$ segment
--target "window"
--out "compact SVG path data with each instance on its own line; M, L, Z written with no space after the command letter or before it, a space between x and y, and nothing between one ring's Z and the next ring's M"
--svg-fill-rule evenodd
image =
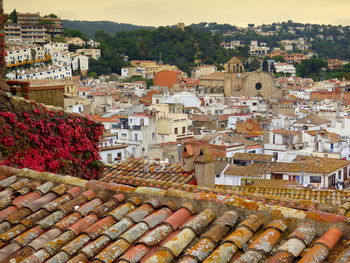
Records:
M257 84L256 82L255 89L259 91L262 89L262 85L259 81Z
M184 127L182 127L182 134L186 133L186 128Z
M319 176L310 176L310 183L321 183L321 177Z
M138 134L134 134L135 141L138 141Z
M125 133L120 134L123 136L121 137L126 137L128 135Z
M178 128L174 128L174 133L177 134L178 134Z
M338 173L338 179L341 180L341 170L339 170Z
M120 160L122 157L122 153L118 152L120 153L117 153L117 156Z
M257 106L257 103L255 102L252 103L253 106Z
M112 162L112 154L107 154L107 162L111 164Z

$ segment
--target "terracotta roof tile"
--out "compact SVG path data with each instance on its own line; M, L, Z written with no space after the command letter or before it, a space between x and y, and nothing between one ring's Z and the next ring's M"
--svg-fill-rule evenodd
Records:
M33 248L29 247L26 246L18 250L13 254L6 259L10 262L21 262L28 257L32 255L35 251Z
M84 233L88 234L91 239L94 239L99 236L110 227L116 223L116 221L113 217L109 216L108 216L98 221L94 224L83 231Z
M189 218L191 214L189 210L185 208L181 208L178 210L166 219L165 222L167 223L175 230L179 227Z
M28 246L32 247L33 249L37 251L44 247L47 242L49 242L58 236L62 233L59 229L55 228L53 228L46 232L42 235L38 237L29 243Z
M98 221L98 217L96 215L92 214L89 215L85 217L80 219L68 228L68 229L73 231L76 235L78 235L86 228L92 225Z
M187 183L191 181L194 176L193 171L188 172L183 169L181 164L161 164L155 161L149 162L139 159L129 159L115 165L111 168L106 171L100 180L106 182L114 182L118 183L120 179L121 180L127 178L126 184L134 185L132 184L139 179L152 179L157 180L161 182L176 182Z
M10 215L6 218L6 221L12 225L14 225L18 223L25 218L31 214L32 214L32 210L31 210L28 208L22 208L22 209Z
M57 211L54 213L53 214L57 213L59 218L60 217L61 217L57 223L54 223L56 227L63 231L67 228L72 225L76 222L81 218L81 214L77 212L75 212L66 216L63 215L65 214L61 211ZM59 213L61 214L58 214Z
M46 217L50 215L50 214L47 210L43 209L41 209L27 217L20 222L22 224L28 227L30 227L34 225L41 220Z
M88 258L83 254L81 253L79 254L68 261L66 262L69 263L87 263L89 262Z
M78 212L83 216L85 216L91 212L93 210L102 204L104 202L101 199L97 198L94 199L84 204L77 209L75 210Z
M121 260L125 260L127 262L131 263L135 263L140 262L140 259L150 251L150 248L148 246L141 244L139 244L127 250L123 256L122 255Z
M84 247L81 251L86 257L90 259L92 258L105 248L111 241L111 239L106 236L101 236Z
M148 247L152 247L158 244L168 236L172 233L173 229L168 225L166 224L162 224L157 227L156 227L152 230L148 231L144 236L140 238L139 242L144 244L148 246Z
M57 198L57 195L53 193L49 193L33 201L31 201L25 204L24 206L29 208L31 211L35 212L39 210L41 208L46 204L50 202L56 198Z
M95 181L89 182L61 177L49 176L55 180L48 184L44 175L39 184L36 178L25 180L29 183L19 188L22 192L7 190L23 178L24 173L13 179L0 181L0 193L6 191L5 198L9 198L0 210L4 214L11 213L0 221L0 262L19 261L28 263L33 262L93 262L97 263L112 262L148 262L180 262L184 263L215 262L256 262L267 256L265 262L272 263L282 261L293 263L302 258L312 258L317 252L321 259L329 258L327 263L333 262L337 256L339 263L345 263L348 247L344 245L350 235L345 231L332 228L324 234L323 226L315 221L316 216L322 219L324 225L333 222L348 230L344 217L330 213L326 214L317 210L303 211L278 206L282 204L275 195L274 205L266 205L267 201L263 199L270 191L277 195L307 195L312 196L313 190L261 188L242 187L235 191L167 183L167 190L145 187L135 188ZM19 210L12 202L22 195L21 201L37 195L30 194L40 192L40 197ZM343 209L349 209L345 203L347 193L320 191L314 195L323 196L344 197ZM266 195L260 195L261 201L248 200L259 197L254 192L258 189ZM266 225L264 229L258 230L262 223ZM315 238L316 233L323 234L320 238ZM173 173L179 167L171 167ZM307 249L308 244L312 244L312 249ZM284 222L288 222L289 232ZM0 177L3 170L0 166ZM32 171L31 178L36 174ZM306 204L303 209L309 209ZM274 221L270 218L280 218ZM288 201L283 201L286 206Z
M304 255L300 261L298 261L299 263L314 262L321 262L326 259L329 253L329 252L335 245L339 240L343 234L338 228L331 228L326 232L319 238L308 252Z
M350 243L348 242L346 249L343 250L336 259L334 263L345 263L350 262Z

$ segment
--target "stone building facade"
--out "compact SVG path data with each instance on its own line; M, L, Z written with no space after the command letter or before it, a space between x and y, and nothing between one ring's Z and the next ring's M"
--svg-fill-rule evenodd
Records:
M272 74L265 72L259 71L249 72L245 72L244 66L242 62L238 59L234 57L227 62L227 71L224 76L224 92L226 97L234 96L238 96L253 97L261 96L266 99L279 98L282 96L282 90L275 87Z
M201 79L200 85L204 86L205 93L224 93L225 97L235 96L256 97L262 97L266 99L280 98L283 94L282 90L274 85L273 75L267 72L258 71L250 72L245 72L243 62L234 57L228 61L226 65L226 72L216 72Z

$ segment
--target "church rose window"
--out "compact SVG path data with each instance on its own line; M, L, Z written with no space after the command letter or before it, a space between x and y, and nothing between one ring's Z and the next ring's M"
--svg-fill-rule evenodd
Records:
M256 82L255 89L259 91L260 90L262 89L262 85L259 81L257 84Z

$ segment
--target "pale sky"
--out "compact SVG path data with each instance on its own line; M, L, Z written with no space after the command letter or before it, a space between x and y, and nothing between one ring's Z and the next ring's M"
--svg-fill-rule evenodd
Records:
M173 25L181 21L187 24L202 22L210 22L227 23L236 25L245 26L249 23L259 24L286 21L290 19L296 22L310 23L350 25L350 0L173 0L171 1L165 0L57 0L4 0L4 4L5 12L10 12L15 8L19 12L39 12L43 15L53 13L59 15L62 19L77 20L107 20L122 23L128 23L140 25L157 26Z

